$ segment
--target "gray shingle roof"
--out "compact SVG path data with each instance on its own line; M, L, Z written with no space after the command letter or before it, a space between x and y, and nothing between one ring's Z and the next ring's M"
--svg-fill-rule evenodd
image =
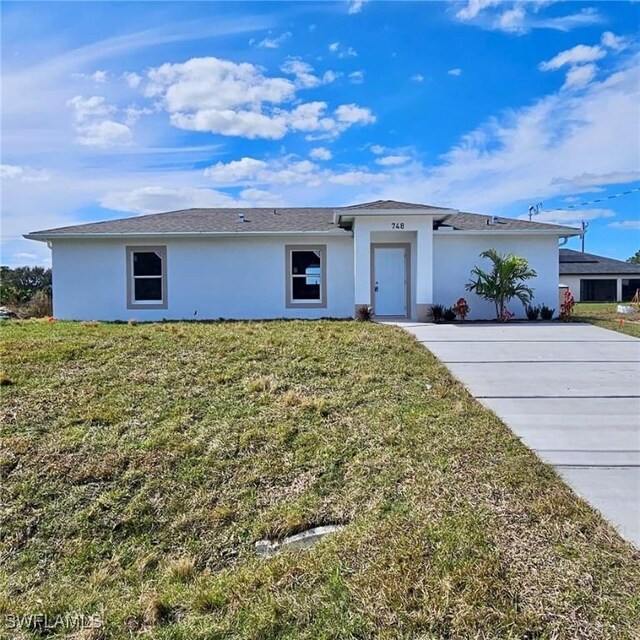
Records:
M518 219L499 217L493 223L493 218L489 216L465 212L459 212L447 217L439 226L449 226L457 230L475 230L479 231L512 230L527 230L546 229L569 230L579 232L579 230L564 226ZM488 219L492 224L487 223Z
M200 209L194 208L146 215L58 228L29 234L35 236L39 234L52 236L68 234L177 233L217 233L294 232L332 232L343 234L347 232L333 224L334 208L228 208ZM245 221L240 221L243 214Z
M69 235L73 236L123 234L137 235L142 234L235 233L330 233L341 235L349 232L334 223L334 212L339 211L349 211L357 209L408 209L443 210L433 206L385 200L348 207L255 208L226 208L206 209L194 208L63 227L30 233L26 236L33 239L46 239ZM555 230L576 231L567 227L503 218L494 224L486 224L490 216L468 213L454 213L439 223L460 230L542 230Z
M342 207L338 209L346 211L364 209L392 209L396 210L405 209L436 209L440 210L444 208L429 205L388 200L380 200L372 202Z
M640 276L640 265L625 262L601 256L590 254L568 249L560 249L559 254L559 269L560 275L609 275L624 274Z

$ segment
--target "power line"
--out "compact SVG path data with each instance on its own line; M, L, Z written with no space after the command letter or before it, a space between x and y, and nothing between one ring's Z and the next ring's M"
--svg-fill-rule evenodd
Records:
M563 207L559 207L543 210L546 212L567 210L568 209L573 209L584 206L605 202L608 200L616 199L636 192L640 192L640 187L639 187L624 191L600 198L567 205ZM529 207L529 214L530 218L535 215L537 215L543 211L542 203L538 203L537 205Z

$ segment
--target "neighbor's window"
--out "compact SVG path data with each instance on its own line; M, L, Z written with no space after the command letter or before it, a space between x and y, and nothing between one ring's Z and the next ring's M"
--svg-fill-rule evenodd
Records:
M325 262L326 248L322 246L288 246L287 251L287 306L294 307L312 306L319 307L326 306L325 282L326 274Z
M127 247L128 294L128 307L133 308L166 308L166 247Z

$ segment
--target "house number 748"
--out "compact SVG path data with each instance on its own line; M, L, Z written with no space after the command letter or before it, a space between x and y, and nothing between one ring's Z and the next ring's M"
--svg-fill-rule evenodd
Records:
M405 223L403 222L392 222L391 225L392 225L392 229L404 229L405 227Z

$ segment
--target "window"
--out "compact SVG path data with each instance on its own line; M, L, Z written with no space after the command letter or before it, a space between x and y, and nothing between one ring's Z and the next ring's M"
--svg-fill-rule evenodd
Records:
M127 247L127 284L128 308L167 309L166 280L166 247L141 246L139 247Z
M612 302L616 300L616 293L617 281L614 279L580 279L581 293L580 301L587 302Z
M306 307L317 308L326 307L326 246L321 246L286 246L286 307L291 308L302 308Z

